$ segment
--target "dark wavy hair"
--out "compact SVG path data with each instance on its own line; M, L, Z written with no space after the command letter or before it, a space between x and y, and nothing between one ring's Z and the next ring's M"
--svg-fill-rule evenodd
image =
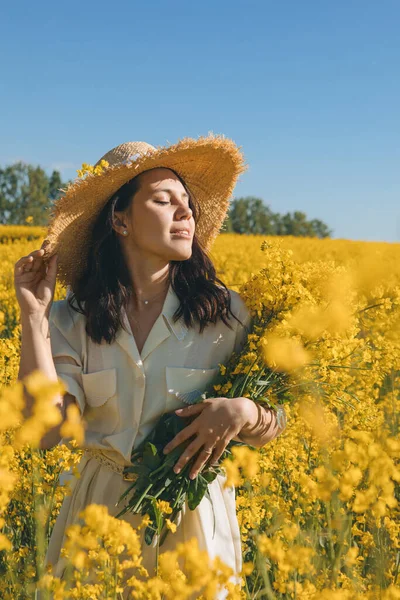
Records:
M114 341L119 328L124 326L121 317L121 306L127 307L129 295L135 293L117 235L112 225L114 218L114 211L123 211L128 208L140 186L141 173L122 186L109 200L100 213L94 225L86 269L76 282L68 297L68 304L74 310L86 316L86 331L93 341L99 344L104 340L110 344ZM243 323L231 312L231 295L225 284L217 277L215 268L210 258L202 247L195 233L192 244L192 254L189 259L180 261L170 261L168 276L169 283L179 299L180 305L173 316L174 322L183 316L185 324L189 329L198 323L200 334L209 323L216 323L219 318L232 330L228 319L230 313L239 323ZM189 196L189 204L196 224L200 214L200 209L195 198L182 179L174 170L170 169L178 177ZM78 307L74 306L75 300Z

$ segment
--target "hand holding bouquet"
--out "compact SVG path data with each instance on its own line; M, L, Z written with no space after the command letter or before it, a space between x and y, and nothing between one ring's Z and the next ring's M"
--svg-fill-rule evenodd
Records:
M238 443L230 440L241 430L245 414L239 407L240 400L250 401L246 398L208 398L201 402L162 416L151 433L131 455L132 466L125 469L126 479L132 478L133 483L121 497L119 503L133 490L128 505L116 516L119 517L129 511L149 515L151 522L147 527L145 533L145 541L150 544L160 525L164 526L164 519L159 509L166 506L172 513L166 524L172 529L171 525L187 499L189 509L194 510L205 494L211 501L207 487L223 470L218 466L219 456L223 459L230 453L225 447ZM213 447L217 451L212 462L208 462L213 452ZM210 423L216 423L221 420L221 426L212 427ZM164 540L169 529L165 529L160 545Z
M120 498L119 503L133 490L128 503L117 518L129 511L134 513L149 514L151 523L147 527L145 533L145 541L150 544L158 528L157 523L164 525L163 517L158 508L166 503L173 510L170 518L166 522L170 527L187 499L189 509L194 510L205 494L211 501L208 491L208 484L212 482L218 474L224 474L218 463L228 457L232 446L241 443L233 440L245 426L247 421L246 403L253 402L249 398L232 396L222 397L208 397L206 392L200 395L201 402L197 402L171 413L165 413L147 438L132 452L131 459L132 466L125 469L126 479L132 478L133 483ZM161 545L169 529L165 529L159 545ZM284 416L282 408L278 408L280 417ZM266 382L259 382L258 387L265 386ZM214 386L219 384L211 384L210 394ZM246 377L247 383L251 380L251 376ZM282 421L281 428L285 428Z

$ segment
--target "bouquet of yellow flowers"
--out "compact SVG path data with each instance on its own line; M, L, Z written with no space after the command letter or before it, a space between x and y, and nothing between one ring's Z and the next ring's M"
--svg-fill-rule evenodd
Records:
M167 454L163 454L163 449L180 431L188 426L196 416L181 417L173 413L165 413L150 434L131 454L131 466L124 468L125 479L132 480L132 484L120 497L117 506L130 494L129 501L116 516L120 517L129 512L148 516L149 521L145 531L145 542L150 545L156 532L160 533L160 546L165 538L171 525L187 500L189 509L194 510L205 494L211 501L207 486L224 470L218 465L206 464L198 475L193 480L188 477L200 451L189 460L178 474L173 471L173 467L191 440L186 440ZM287 372L267 365L265 354L265 332L276 314L266 296L265 303L261 300L256 307L248 306L253 320L245 344L240 355L233 353L227 365L221 365L219 374L209 387L203 392L195 390L181 399L188 404L195 404L211 397L247 397L276 411L279 425L283 429L286 423L285 412L281 405L291 400L290 389ZM266 271L262 270L247 284L253 289L263 281L268 281ZM219 459L219 464L233 453L229 450L235 445L245 445L232 439ZM166 524L158 506L167 506L171 508L170 517ZM246 285L241 287L246 301ZM272 396L279 401L273 403Z

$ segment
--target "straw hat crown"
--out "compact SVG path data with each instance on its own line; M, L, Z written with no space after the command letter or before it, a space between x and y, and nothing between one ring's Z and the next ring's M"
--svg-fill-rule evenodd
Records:
M99 165L102 160L106 160L111 167L120 164L124 164L141 156L155 152L157 149L150 144L140 141L136 142L129 142L123 143L110 150L100 159L96 162L95 167Z

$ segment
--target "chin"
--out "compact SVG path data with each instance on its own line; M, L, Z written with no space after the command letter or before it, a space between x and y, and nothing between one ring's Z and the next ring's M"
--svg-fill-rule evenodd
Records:
M179 251L171 249L170 248L168 253L166 253L168 257L168 260L179 261L188 260L192 255L192 249L193 248L189 247L185 250L186 249L180 249Z

